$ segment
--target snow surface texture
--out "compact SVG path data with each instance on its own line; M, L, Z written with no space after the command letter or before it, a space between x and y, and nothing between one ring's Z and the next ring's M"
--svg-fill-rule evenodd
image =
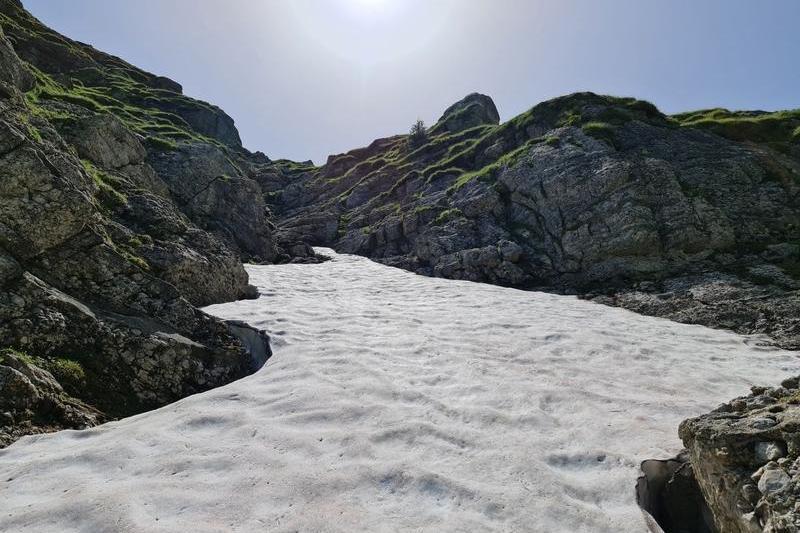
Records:
M170 532L269 531L472 531L601 532L646 531L646 525L634 501L635 479L642 459L671 457L679 451L678 422L746 392L750 383L774 384L799 368L796 354L758 347L757 339L648 317L567 297L420 276L328 251L336 260L319 265L253 266L248 271L263 295L257 300L213 306L208 311L221 317L243 320L272 332L275 355L258 374L152 412L90 430L24 438L0 454L0 531Z

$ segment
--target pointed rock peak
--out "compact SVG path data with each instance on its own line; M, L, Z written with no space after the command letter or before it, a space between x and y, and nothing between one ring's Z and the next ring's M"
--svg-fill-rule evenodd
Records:
M488 96L477 93L472 93L448 108L434 127L434 132L442 132L446 131L452 133L483 125L498 125L500 120L498 111L492 99Z

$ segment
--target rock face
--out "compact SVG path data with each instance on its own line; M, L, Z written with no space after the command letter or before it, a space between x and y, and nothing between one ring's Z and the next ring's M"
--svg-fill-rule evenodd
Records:
M433 132L442 132L455 133L475 127L486 125L497 125L500 121L499 113L492 99L485 95L474 93L469 95L446 110L433 128Z
M746 142L708 126L708 119L666 117L649 103L582 92L543 103L524 114L498 126L495 106L485 96L471 95L447 110L424 147L411 149L404 135L382 139L365 148L330 158L324 167L295 169L291 179L268 178L271 205L279 218L278 234L362 255L423 274L572 293L643 312L748 333L768 333L783 347L800 348L800 298L800 137L772 136L769 143ZM779 117L741 118L745 136L756 119L781 132L800 126L800 113L784 113Z
M65 38L42 25L13 0L0 0L0 286L0 415L0 447L23 435L66 427L86 427L106 419L141 412L242 377L261 367L270 354L267 334L240 324L228 325L201 312L195 306L254 296L241 260L271 261L278 255L262 191L252 174L270 161L243 150L232 120L217 108L182 95L178 84L142 71L121 60Z
M736 399L709 414L681 423L680 435L688 451L697 481L712 513L718 530L722 532L739 533L765 532L784 533L800 531L800 411L800 377L784 381L778 388L754 387L751 396Z
M69 396L51 373L36 366L24 356L9 350L3 350L0 354L0 424L6 428L0 432L0 447L6 446L22 435L67 427L75 429L90 427L103 421L104 415L84 403ZM73 380L69 384L76 387L81 385L81 375L69 375L67 371L75 368L60 360L54 367Z

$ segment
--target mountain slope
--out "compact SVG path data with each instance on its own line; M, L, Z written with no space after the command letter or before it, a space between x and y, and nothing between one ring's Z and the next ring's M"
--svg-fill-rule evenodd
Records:
M412 147L405 135L378 140L368 147L330 158L324 167L301 170L293 181L272 184L274 208L280 220L278 233L358 254L424 274L564 292L576 292L647 313L745 332L768 332L783 346L800 347L800 299L800 137L793 134L800 123L796 112L746 115L703 112L671 119L643 101L581 93L546 102L507 122L499 125L490 99L473 95L453 107L429 130L427 143ZM458 130L451 113L473 113Z
M279 257L259 185L248 177L251 167L267 161L263 154L251 154L242 148L232 120L214 106L183 96L179 85L64 37L43 26L14 0L1 0L0 9L0 313L0 410L0 446L25 433L94 424L108 417L130 415L242 377L260 366L270 354L266 334L215 320L193 307L254 295L241 259L269 261Z

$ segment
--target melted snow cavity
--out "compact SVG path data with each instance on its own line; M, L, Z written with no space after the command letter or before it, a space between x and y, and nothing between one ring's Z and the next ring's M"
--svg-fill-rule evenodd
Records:
M335 260L319 265L253 266L248 271L263 295L257 300L214 306L207 311L224 318L242 320L272 333L274 356L258 373L230 385L148 413L93 429L26 438L0 453L0 531L194 531L487 531L600 532L647 531L633 497L639 462L647 458L672 456L679 451L678 422L746 392L749 384L774 384L798 368L795 354L759 347L758 339L646 317L568 297L422 277L355 257L330 253Z

